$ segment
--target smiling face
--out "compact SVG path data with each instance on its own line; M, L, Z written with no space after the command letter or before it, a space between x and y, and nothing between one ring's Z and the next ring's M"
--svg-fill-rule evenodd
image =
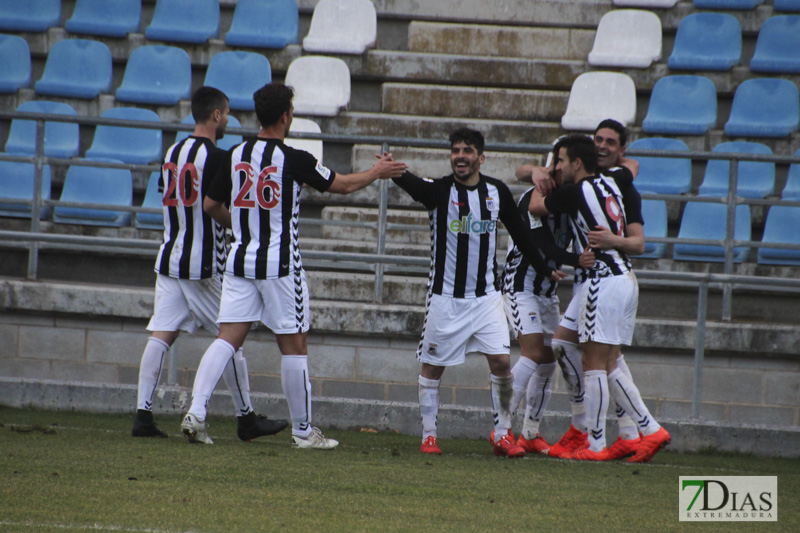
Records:
M619 158L624 154L625 147L621 145L619 134L615 130L608 128L601 128L594 134L594 143L598 152L598 169L605 170L617 166Z
M481 166L485 160L485 154L479 153L475 147L460 140L451 147L450 161L453 172L456 178L463 182L469 181L478 177Z

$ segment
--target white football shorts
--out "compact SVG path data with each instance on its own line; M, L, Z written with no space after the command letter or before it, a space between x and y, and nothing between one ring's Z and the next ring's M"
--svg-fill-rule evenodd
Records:
M572 297L565 312L564 313L560 322L559 326L569 330L577 332L579 328L579 320L581 304L581 287L586 283L584 282L576 283L573 286Z
M622 275L588 279L581 287L581 299L582 303L579 320L579 339L581 343L591 341L604 344L615 345L631 345L638 303L638 283L633 271Z
M154 313L147 327L148 331L176 331L183 330L193 334L199 326L204 328L209 332L217 336L219 329L217 322L222 284L220 275L201 280L193 280L173 278L162 274L157 274L155 294Z
M261 322L276 334L289 334L307 332L310 327L309 295L305 272L302 270L291 275L275 279L263 280L248 279L226 274L223 280L222 295L218 322L223 323L252 322Z
M490 355L510 353L510 338L503 308L502 297L499 292L476 298L456 298L434 294L429 294L424 328L417 356L419 361L437 366L452 366L465 363L466 353L477 352Z
M529 292L511 292L503 295L505 313L510 327L518 339L520 335L543 334L544 346L550 346L553 335L559 323L559 298L555 295L551 297L539 296Z

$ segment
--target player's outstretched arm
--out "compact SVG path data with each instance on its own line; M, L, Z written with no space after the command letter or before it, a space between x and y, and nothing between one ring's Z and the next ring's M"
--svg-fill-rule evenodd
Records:
M327 191L339 194L349 194L359 190L367 186L378 179L398 178L406 171L407 165L401 162L397 162L392 159L391 154L383 154L375 163L371 168L363 172L348 174L336 174L333 182Z
M597 226L595 230L590 231L587 236L589 246L593 248L605 250L612 249L616 249L630 255L639 255L644 253L645 243L642 224L638 223L630 223L627 227L628 236L620 236L613 233L607 228L603 226Z
M203 207L204 212L226 228L231 229L232 225L230 212L224 203L212 199L208 197L205 197Z
M533 216L541 217L550 214L544 202L544 196L543 192L541 188L537 186L532 192L529 204L529 211Z

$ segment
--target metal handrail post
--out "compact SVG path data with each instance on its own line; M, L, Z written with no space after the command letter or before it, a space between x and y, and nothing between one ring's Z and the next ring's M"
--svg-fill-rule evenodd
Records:
M31 216L31 233L37 233L40 231L40 217L42 206L43 161L44 151L45 124L43 118L36 120L36 136L33 193L33 198ZM27 278L31 280L37 279L38 275L38 262L39 242L32 241L29 248Z
M738 159L733 158L730 162L729 179L729 186L727 200L727 215L725 245L724 268L724 273L730 276L733 272L734 248L736 212L737 205L736 201L738 184ZM730 321L732 317L732 285L728 283L723 284L722 321Z
M704 366L704 355L708 290L708 282L704 281L699 284L698 291L697 328L695 343L694 364L694 377L692 407L692 418L699 418L700 414L702 391L702 378Z
M377 254L382 255L385 253L386 243L387 219L388 205L388 181L382 178L379 182L379 199L377 229ZM383 303L383 291L384 263L375 263L375 277L374 298L376 303ZM389 148L388 143L382 143L382 153L389 153Z

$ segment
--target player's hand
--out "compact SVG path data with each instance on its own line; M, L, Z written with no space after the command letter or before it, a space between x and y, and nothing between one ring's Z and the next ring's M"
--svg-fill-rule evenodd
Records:
M585 269L589 269L593 267L595 263L595 254L591 249L587 247L579 257L579 266Z
M556 186L555 182L550 173L549 170L542 167L534 167L532 171L531 181L537 190L541 191L542 195L545 196L549 194Z
M587 238L589 247L605 250L615 248L618 236L611 232L607 227L601 226L596 226L594 230L588 232Z
M372 168L377 174L379 179L399 178L407 169L408 167L405 163L393 161L391 153L386 153L382 156L380 156Z
M556 283L562 280L567 277L566 273L560 270L553 270L553 272L548 277L550 281Z

